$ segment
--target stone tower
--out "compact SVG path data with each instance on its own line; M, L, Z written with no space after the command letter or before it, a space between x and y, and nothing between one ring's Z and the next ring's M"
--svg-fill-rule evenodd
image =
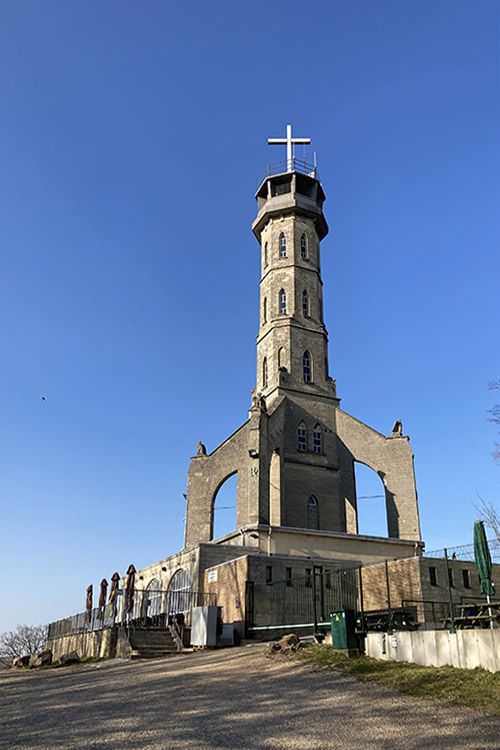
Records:
M323 212L325 195L314 168L292 158L290 125L285 142L287 146L287 162L269 173L257 190L258 213L252 227L261 249L260 311L257 344L257 374L248 421L211 453L199 449L189 469L185 545L213 540L213 505L219 487L230 475L238 474L237 528L234 534L216 541L220 543L247 543L249 537L269 552L271 535L276 549L293 551L293 544L327 546L331 552L348 537L359 542L370 538L358 536L354 461L371 466L382 479L385 490L389 538L418 542L420 535L412 453L408 439L399 428L386 437L341 410L328 364L328 337L323 318L323 289L320 266L320 243L329 231Z

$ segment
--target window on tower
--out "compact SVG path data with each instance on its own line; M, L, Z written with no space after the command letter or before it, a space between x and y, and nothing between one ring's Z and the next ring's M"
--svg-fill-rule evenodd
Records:
M279 313L282 314L286 314L287 310L287 306L286 293L284 289L281 289L279 293Z
M303 314L305 317L309 317L310 313L309 295L306 289L304 289L302 293L302 308Z
M297 450L304 453L307 449L307 429L305 423L301 422L298 427L297 432Z
M314 428L313 433L313 452L320 455L323 451L323 446L322 431L321 427L318 423Z
M262 310L263 323L266 323L267 321L267 298L264 298L263 301L263 312Z
M284 233L282 232L279 236L279 257L282 258L286 257L287 253L286 252L286 238Z
M269 243L265 242L264 247L264 266L267 266L268 262L268 244Z
M266 389L268 382L268 375L267 358L264 358L262 364L262 387Z
M307 238L305 234L302 234L300 241L300 248L301 258L306 259L307 257Z
M311 495L307 502L307 528L314 530L319 530L319 511L318 502L315 496Z
M312 365L311 356L309 352L305 351L303 355L303 379L306 384L312 382Z

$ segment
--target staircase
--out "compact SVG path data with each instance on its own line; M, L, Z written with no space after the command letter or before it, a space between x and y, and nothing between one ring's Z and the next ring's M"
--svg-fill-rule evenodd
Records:
M131 658L158 658L167 656L178 653L179 649L169 629L151 629L137 627L139 628L131 628L128 633L128 638L132 649Z

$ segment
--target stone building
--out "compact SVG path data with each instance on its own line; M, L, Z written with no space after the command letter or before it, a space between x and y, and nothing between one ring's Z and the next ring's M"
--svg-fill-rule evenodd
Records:
M188 470L184 550L139 572L139 580L148 591L197 590L212 590L224 604L223 619L240 624L245 621L245 585L270 578L307 576L309 570L338 569L421 555L422 547L412 449L399 421L386 436L341 409L335 381L330 374L327 331L323 320L323 285L321 275L321 243L329 231L323 211L325 195L315 169L293 159L291 127L287 127L287 162L264 179L256 192L257 214L252 229L260 248L261 280L256 382L247 419L220 445L208 452L201 442ZM354 462L365 464L376 472L384 485L388 537L359 535ZM214 539L214 504L219 488L232 475L237 475L237 502L236 529L222 537Z

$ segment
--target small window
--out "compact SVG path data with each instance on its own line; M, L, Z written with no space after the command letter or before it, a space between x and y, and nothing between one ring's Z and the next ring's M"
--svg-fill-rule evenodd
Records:
M263 323L266 323L267 321L267 298L264 298L263 303L263 312L262 310Z
M464 588L469 589L471 588L470 573L468 569L462 569L463 583Z
M265 242L264 247L264 267L268 265L268 244L269 243Z
M329 571L325 571L324 574L325 588L328 589L332 589L332 573Z
M264 358L262 364L262 384L263 388L266 388L268 384L268 375L267 358Z
M305 351L303 357L303 379L306 384L312 382L312 377L311 356L308 351Z
M309 317L310 312L309 297L307 290L303 290L302 297L302 309L304 317Z
M452 588L454 588L454 572L452 568L448 568L448 576L449 586Z
M307 449L307 428L303 422L299 424L297 432L297 450L304 453Z
M305 234L302 234L300 242L300 248L301 258L306 259L307 257L307 238Z
M292 573L292 568L290 567L286 567L286 585L287 587L291 587L293 586Z
M319 515L318 502L315 496L311 495L307 502L307 528L313 530L319 530Z
M273 578L273 567L272 565L268 565L267 567L266 565L266 584L272 584Z
M320 455L323 451L322 438L322 431L320 425L316 425L313 431L313 452Z
M306 567L305 572L305 586L309 588L312 587L312 569Z
M279 257L281 258L285 258L287 254L286 251L286 238L284 233L279 234Z
M282 314L286 314L287 310L287 306L286 293L282 288L279 293L279 313Z
M284 349L285 348L281 347L278 350L278 369L285 366L284 363Z
M437 578L436 567L429 567L429 577L430 585L433 586L437 586Z

